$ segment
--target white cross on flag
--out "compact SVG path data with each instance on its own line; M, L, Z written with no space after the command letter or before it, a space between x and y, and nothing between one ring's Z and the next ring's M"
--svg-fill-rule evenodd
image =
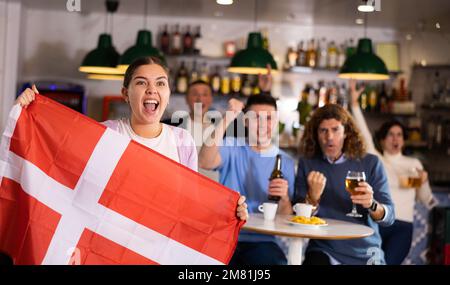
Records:
M45 97L37 95L36 100L25 109L17 105L12 108L0 146L0 251L12 257L15 264L227 264L235 249L240 228L244 224L236 218L237 193L203 176L88 118Z

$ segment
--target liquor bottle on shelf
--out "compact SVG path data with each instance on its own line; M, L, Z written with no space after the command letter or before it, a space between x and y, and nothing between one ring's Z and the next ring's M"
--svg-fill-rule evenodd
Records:
M304 48L304 42L302 41L300 41L298 45L297 52L298 56L297 59L297 66L306 66L306 52Z
M308 120L309 120L310 114L313 108L309 101L309 96L311 92L312 86L308 83L307 83L304 88L301 95L301 101L298 103L297 110L299 113L299 121L300 125L305 125Z
M241 92L243 96L248 97L252 95L252 90L251 81L249 77L249 75L243 75L243 79Z
M239 74L233 74L231 80L231 91L234 95L238 95L241 89L241 82L242 84L241 78Z
M387 113L389 112L388 107L388 97L387 95L385 83L382 83L381 85L381 89L379 93L379 112L383 113Z
M356 48L355 48L353 39L349 39L346 49L346 58L350 57L351 56L356 53Z
M195 59L193 62L193 66L190 74L190 78L189 82L191 83L196 81L199 80L199 73L197 67L197 62Z
M373 112L378 112L378 96L376 91L375 88L371 88L369 92L368 99L368 106L370 111Z
M282 163L280 154L277 154L274 167L271 174L269 179L270 181L276 179L280 178L283 179L284 177L284 176L281 170L282 165L280 164ZM277 203L281 198L280 196L276 196L268 195L268 200Z
M182 42L181 35L179 31L179 24L175 24L175 29L172 35L171 54L177 55L181 54L182 50Z
M208 63L204 62L201 67L200 72L199 79L207 83L209 83L209 76L207 64Z
M293 47L289 47L288 50L286 58L287 66L287 68L290 68L295 66L297 62L297 59L298 55L296 51L295 51Z
M342 84L341 85L339 89L338 102L339 106L340 105L346 110L348 110L349 101L347 89L344 83Z
M220 93L224 96L226 96L230 94L230 76L228 72L224 71L223 75L221 79L220 86Z
M397 97L394 99L397 101L407 101L408 99L408 93L405 86L405 79L403 78L400 79L400 84L399 89L397 93Z
M200 45L201 38L201 27L199 24L196 28L196 32L194 36L193 51L193 53L197 55L201 54L201 43Z
M263 28L261 32L263 37L263 48L267 50L269 50L270 46L269 45L268 32L267 28Z
M340 68L344 65L346 58L346 56L345 45L343 44L342 43L338 49L338 63L337 67Z
M258 95L262 92L261 91L258 84L257 83L257 79L255 84L253 84L252 93L252 95Z
M363 112L367 111L368 105L368 101L367 88L361 93L360 98L360 105L361 109Z
M330 86L329 89L328 100L327 104L337 104L338 102L338 87L335 81L333 81Z
M186 27L186 31L183 37L183 53L186 54L192 54L193 52L193 38L190 32L190 27L188 24Z
M176 77L176 89L177 93L179 93L183 94L187 92L188 84L188 74L187 70L185 66L185 62L183 61L182 61Z
M328 47L328 62L327 67L330 69L335 69L337 68L338 60L338 55L336 46L334 41L331 41Z
M317 50L318 50L318 67L321 68L326 68L327 66L327 53L326 38L323 37L320 42L320 44Z
M318 98L318 108L320 108L326 105L327 103L327 89L325 85L324 81L319 81L319 85L318 92L319 93Z
M170 53L170 37L168 31L168 26L169 25L165 24L162 32L160 36L160 47L162 52L167 55L168 54Z
M217 94L220 92L221 86L221 80L219 70L219 66L217 66L215 67L215 71L211 76L211 81L210 79L211 85L211 89L212 87L213 94Z
M312 38L308 45L308 49L306 53L306 65L309 67L314 68L316 67L317 59L317 55L315 45L315 40L313 39Z

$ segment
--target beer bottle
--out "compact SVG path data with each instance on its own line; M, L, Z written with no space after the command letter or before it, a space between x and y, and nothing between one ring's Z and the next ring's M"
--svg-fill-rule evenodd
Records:
M269 179L270 181L277 178L284 178L283 174L281 170L281 156L279 153L276 157L276 161L274 167L274 168ZM268 195L268 200L271 201L278 202L281 198L280 196L276 196Z

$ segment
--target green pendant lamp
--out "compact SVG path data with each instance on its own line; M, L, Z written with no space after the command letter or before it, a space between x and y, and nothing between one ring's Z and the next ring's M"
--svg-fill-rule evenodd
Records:
M88 53L83 60L81 66L79 67L79 71L85 73L89 73L114 75L122 73L117 68L117 63L118 65L120 55L119 54L114 47L112 43L112 36L106 32L99 36L97 48ZM108 24L108 18L114 14L117 10L119 5L119 0L106 0L105 3L107 14L105 20L105 31L107 30ZM111 31L112 29L112 20L111 23Z
M120 56L112 44L112 40L111 35L103 33L99 37L97 48L93 50L87 54L82 62L81 66L79 67L79 71L85 73L112 74L120 74L120 71L116 67Z
M268 72L267 66L270 65L273 74L277 72L277 65L271 53L263 47L263 41L261 33L257 32L251 32L248 37L246 49L238 51L233 57L227 71L232 73L249 74L263 74ZM254 26L256 31L257 15L258 13L257 0L254 0Z
M374 53L371 39L366 37L367 31L367 13L365 13L364 26L364 38L359 39L356 52L352 55L347 58L344 63L340 70L338 77L345 79L370 80L385 80L389 79L389 74L386 66L383 60Z
M270 64L273 73L277 71L277 65L272 55L267 50L263 48L263 42L261 33L257 32L253 32L249 34L246 49L237 52L232 59L230 65L227 70L232 73L251 74L267 73L267 65Z
M347 58L342 67L339 74L339 78L349 79L366 80L385 80L389 79L388 71L386 66L382 59L373 53L372 42L369 38L363 38L359 40L356 53L348 58Z
M152 42L152 32L146 29L147 24L148 6L148 0L143 1L145 5L144 9L145 13L144 18L144 29L138 31L137 39L135 45L127 49L123 54L119 60L118 69L124 74L131 63L138 58L143 57L150 57L150 56L158 58L165 64L166 62L164 55L159 49L153 47Z
M152 45L152 35L150 31L146 30L140 30L137 37L136 44L125 51L119 60L118 69L124 73L130 64L136 59L142 57L146 57L151 56L156 57L160 59L165 63L165 59L163 53Z

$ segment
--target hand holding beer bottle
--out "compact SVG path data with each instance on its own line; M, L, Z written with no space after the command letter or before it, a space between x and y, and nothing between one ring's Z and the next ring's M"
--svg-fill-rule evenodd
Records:
M268 200L273 202L277 202L283 197L288 197L288 183L284 178L283 174L281 170L281 156L279 153L276 157L274 168L269 179L270 180L269 187L268 196Z

